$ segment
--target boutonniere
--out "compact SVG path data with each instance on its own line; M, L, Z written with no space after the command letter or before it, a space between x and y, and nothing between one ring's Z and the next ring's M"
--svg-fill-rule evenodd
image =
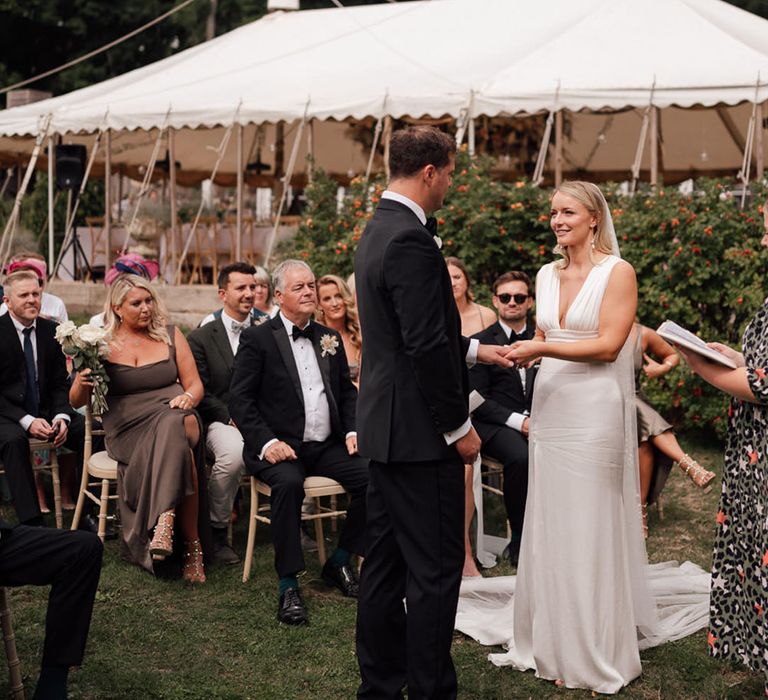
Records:
M328 354L335 355L339 344L338 339L335 335L325 334L320 339L321 356L324 357Z
M434 234L433 238L439 250L440 249L441 249L443 244L442 240L439 236L435 235Z

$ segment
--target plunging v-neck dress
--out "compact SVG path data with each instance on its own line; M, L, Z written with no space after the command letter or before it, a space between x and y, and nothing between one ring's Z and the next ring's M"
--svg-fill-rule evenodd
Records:
M171 342L167 359L136 367L105 361L105 366L110 382L107 396L108 410L103 417L107 453L118 462L118 493L124 552L130 560L148 570L153 571L152 560L148 550L151 531L161 513L178 505L183 497L194 492L192 469L194 465L184 429L184 416L197 413L169 407L170 400L184 392L178 378L175 345ZM203 469L198 467L199 493L204 502L206 492ZM198 465L204 465L204 455L199 448L195 460ZM174 339L174 326L168 326L169 338ZM207 520L207 507L202 512Z

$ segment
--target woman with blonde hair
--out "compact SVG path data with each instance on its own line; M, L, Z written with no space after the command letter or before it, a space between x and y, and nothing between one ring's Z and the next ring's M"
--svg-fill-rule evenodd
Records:
M362 343L359 320L352 293L344 280L336 275L329 274L323 276L317 281L318 305L316 316L317 321L335 330L341 334L352 380L354 384L358 387Z
M150 571L155 561L164 559L173 552L174 523L184 538L183 579L191 583L203 583L205 579L201 533L207 535L207 507L205 503L204 458L199 419L194 409L205 393L189 345L179 329L166 323L167 315L154 287L142 277L123 273L111 285L105 307L105 328L111 334L110 351L104 363L109 379L107 398L108 410L102 417L108 454L118 462L118 487L123 547L129 559ZM88 369L77 374L70 393L70 402L77 407L87 403L92 387Z
M535 670L537 676L571 688L583 688L602 693L615 693L641 674L640 645L651 646L692 633L706 625L708 574L691 564L648 567L642 530L637 455L637 435L631 334L637 303L637 285L633 267L621 259L608 205L596 184L566 181L552 195L550 221L562 259L545 265L536 276L537 328L534 339L515 342L508 356L521 366L540 359L529 425L529 482L518 572L515 583L504 577L474 581L472 590L462 591L456 627L488 643L503 643L509 651L490 656L495 664ZM656 605L670 605L673 613L657 615ZM503 607L498 603L504 592L515 599Z

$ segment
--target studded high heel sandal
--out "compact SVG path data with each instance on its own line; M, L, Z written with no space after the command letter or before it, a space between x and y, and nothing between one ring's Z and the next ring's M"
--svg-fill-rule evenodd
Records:
M184 564L182 571L182 577L184 581L194 584L201 584L206 582L200 539L185 542Z
M153 533L153 537L149 546L149 550L153 560L162 560L172 553L173 547L173 536L175 512L171 510L162 513L159 517Z
M686 452L683 457L677 464L683 471L693 482L697 486L707 491L711 490L711 483L715 478L715 473L707 470L703 467Z

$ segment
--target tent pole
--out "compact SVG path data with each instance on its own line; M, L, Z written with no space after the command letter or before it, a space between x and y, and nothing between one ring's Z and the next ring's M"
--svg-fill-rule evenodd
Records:
M391 116L387 115L384 118L383 138L384 160L385 175L388 182L390 178L389 158L390 150L390 137L391 139L393 125Z
M563 160L563 110L559 109L555 114L555 186L559 186L562 182Z
M54 167L55 150L53 133L48 138L48 185L47 189L48 203L48 270L53 270L54 262L54 240L55 232L54 209Z
M756 119L755 143L756 155L756 180L762 181L764 174L765 167L764 156L764 124L763 119L764 112L762 103L757 104Z
M235 255L236 260L240 261L242 256L243 211L244 169L244 155L243 150L244 146L243 129L243 125L238 123L237 128L237 187L236 210L237 231Z
M309 122L307 136L307 150L309 159L307 166L307 173L308 183L312 183L314 178L315 156L314 128L315 120L313 117Z
M658 132L658 121L659 113L657 107L652 107L650 117L650 182L651 186L655 188L658 184Z
M123 188L123 167L119 165L118 170L118 177L117 208L117 221L122 221L122 216L123 212L122 210Z
M470 157L474 157L476 144L475 139L475 120L472 116L469 121L468 130L468 152Z
M105 143L105 185L104 196L105 204L104 225L105 247L105 273L111 266L111 250L112 246L111 223L111 191L112 171L111 166L112 144L112 136L111 129L107 129ZM94 266L96 260L91 260L91 266Z
M169 128L168 133L169 175L169 186L171 226L170 225L171 237L170 245L171 267L172 271L176 269L177 259L178 253L177 249L178 231L178 223L177 180L176 165L175 128Z

